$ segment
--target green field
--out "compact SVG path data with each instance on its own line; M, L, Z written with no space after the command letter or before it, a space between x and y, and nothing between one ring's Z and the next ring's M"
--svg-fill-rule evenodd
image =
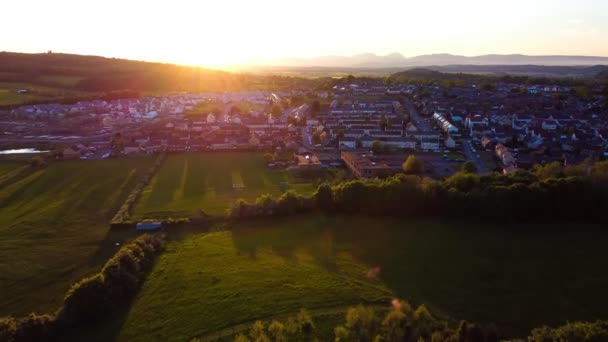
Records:
M211 215L223 215L236 199L241 198L252 200L261 194L268 193L275 195L280 194L283 190L281 185L286 183L292 188L302 193L310 193L314 190L310 183L298 183L288 172L267 170L262 154L252 153L224 152L226 153L187 154L169 155L158 172L144 192L134 212L135 218L170 217L190 216L200 210Z
M190 235L171 242L156 264L123 322L114 322L114 328L122 324L121 331L107 331L99 337L104 339L117 334L119 340L129 341L140 340L168 340L183 341L195 336L206 336L220 330L229 333L254 320L292 314L303 308L345 311L346 305L360 303L389 303L393 293L375 279L367 277L368 267L354 258L348 250L337 250L331 233L319 229L307 222L278 221L267 224L246 224L232 231ZM284 229L288 224L293 230Z
M13 162L0 162L0 245L0 316L9 314L22 315L35 311L40 313L53 312L58 308L66 291L71 284L88 274L98 271L101 266L118 248L115 244L131 236L133 232L109 233L108 223L115 210L120 206L139 176L151 166L152 159L133 159L55 162L43 169L35 169Z
M174 237L154 268L130 309L104 326L100 339L137 340L187 340L195 336L220 337L243 330L252 320L282 317L305 306L313 311L336 310L362 302L385 302L393 296L410 299L415 304L424 303L441 316L455 320L494 322L508 335L523 336L532 328L544 324L556 324L571 320L594 320L608 317L608 298L604 295L608 282L608 255L604 254L608 233L592 227L552 227L473 225L461 223L413 222L385 219L312 216L308 218L280 219L239 224L230 231ZM369 278L368 271L376 266L380 271L377 279Z
M57 87L43 86L26 83L0 82L0 105L11 105L20 104L28 101L51 100L55 98L76 96L88 94L86 92ZM56 82L59 85L71 82L75 82L74 79L63 77L50 77L52 82ZM28 93L20 94L15 92L21 89L25 89L29 91Z

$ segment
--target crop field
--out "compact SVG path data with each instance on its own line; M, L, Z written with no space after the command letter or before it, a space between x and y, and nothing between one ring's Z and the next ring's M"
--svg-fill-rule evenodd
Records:
M174 236L165 253L161 256L129 310L103 327L102 339L135 340L188 340L194 337L225 337L245 329L253 320L283 317L305 307L314 313L329 310L336 312L350 305L361 303L387 303L393 296L407 299L416 305L423 303L440 316L456 321L462 319L481 322L495 322L506 335L521 336L537 325L563 323L567 320L592 320L608 317L608 298L604 295L608 282L608 256L603 252L608 241L608 233L594 227L579 226L521 227L439 222L405 222L401 220L355 217L312 216L241 223L225 231Z
M9 314L23 315L33 311L40 313L53 312L57 309L70 285L88 274L98 271L101 266L118 248L115 244L131 237L132 232L110 233L108 221L126 197L139 176L151 166L153 160L146 158L131 158L133 159L54 162L42 169L33 169L26 165L13 162L0 162L0 256L0 316Z
M189 216L201 210L210 215L223 215L227 209L240 197L251 201L262 194L267 193L278 195L288 188L296 190L301 193L311 193L314 189L310 183L294 183L295 179L287 172L267 170L262 154L250 153L226 152L224 153L198 153L171 155L167 157L157 174L145 190L135 210L134 216L138 218L169 217Z

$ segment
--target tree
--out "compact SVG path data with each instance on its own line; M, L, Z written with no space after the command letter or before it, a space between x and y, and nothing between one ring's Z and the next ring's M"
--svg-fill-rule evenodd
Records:
M381 154L383 149L382 143L381 142L376 140L376 141L373 142L371 146L371 149L374 154Z
M381 115L380 119L379 120L379 125L381 130L384 131L385 131L388 126L388 121L384 115Z
M541 180L552 178L558 178L562 176L564 171L563 167L561 163L556 161L557 162L552 162L547 164L543 166L539 164L534 165L532 170L535 175Z
M328 184L321 184L318 188L314 196L316 203L320 210L325 211L329 211L333 210L334 203L333 202L333 196L331 188Z
M303 96L297 94L292 96L291 97L289 100L289 105L293 107L297 107L302 105L304 103L304 99Z
M318 100L314 100L311 105L311 114L313 117L317 115L320 111L320 103Z
M477 168L474 162L472 161L467 161L462 165L461 170L462 172L467 173L477 173Z
M238 115L242 114L242 112L240 108L237 105L233 105L230 109L230 114L233 115Z
M250 329L249 336L250 336L252 341L257 342L261 342L270 341L264 330L264 325L262 321L258 321L254 322Z
M113 153L119 153L123 151L124 149L124 140L122 134L119 132L114 135L114 136L111 141L111 148Z
M30 166L35 167L42 167L46 166L46 162L43 158L39 156L34 156L30 161Z
M399 309L393 309L387 314L382 323L382 328L385 335L388 341L402 341L406 335L406 331L408 323L406 315Z
M345 326L349 331L351 336L360 341L371 341L374 336L375 336L378 329L378 321L373 308L360 305L353 308L349 308L346 315L346 321Z
M271 115L276 117L281 115L282 113L282 107L278 104L274 103L276 104L273 104L270 110Z
M303 307L298 313L296 317L299 327L301 332L306 334L311 333L314 329L314 325L311 314L305 309Z
M246 336L241 333L242 334L239 334L235 337L234 342L250 342L250 339Z
M337 326L334 330L335 340L336 342L343 341L348 341L349 334L349 330L343 326Z
M317 131L315 131L312 135L312 143L316 145L321 143L321 136L319 132Z
M422 161L418 159L415 155L409 155L403 165L403 171L407 174L414 174L418 175L423 173L424 171L424 166Z
M276 342L285 342L288 340L286 334L285 327L281 322L274 320L273 320L268 327L268 331L272 340Z

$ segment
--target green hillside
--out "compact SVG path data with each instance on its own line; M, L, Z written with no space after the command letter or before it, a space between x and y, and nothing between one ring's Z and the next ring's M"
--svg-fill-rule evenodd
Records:
M79 99L98 98L131 97L142 95L155 95L163 93L285 89L311 86L315 84L314 80L289 77L238 74L204 68L91 56L56 53L29 54L6 52L0 52L0 106L13 105L24 103L39 103L52 101L65 102L73 102ZM27 93L19 94L16 90L27 90Z

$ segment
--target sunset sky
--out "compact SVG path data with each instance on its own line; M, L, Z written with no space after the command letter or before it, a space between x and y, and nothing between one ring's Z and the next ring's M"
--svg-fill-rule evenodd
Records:
M555 54L608 56L608 0L515 0L505 1L475 0L418 0L332 1L328 0L288 1L262 0L258 1L112 0L19 0L2 3L3 18L0 22L0 50L24 52L52 51L216 67L243 64L256 64L287 57L307 57L329 55L350 55L368 52L383 54L398 52L406 56L434 53L476 55L492 53Z

